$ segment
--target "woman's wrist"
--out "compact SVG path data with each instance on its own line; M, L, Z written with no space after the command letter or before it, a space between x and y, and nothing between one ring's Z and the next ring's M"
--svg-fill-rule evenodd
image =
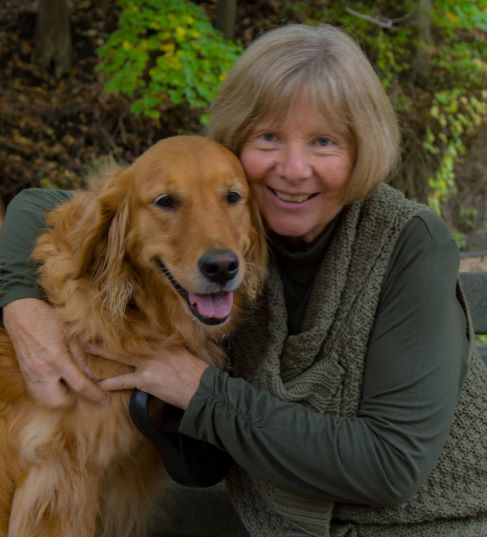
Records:
M3 323L8 333L13 329L13 325L22 320L25 312L32 312L44 307L47 306L46 302L39 298L29 297L24 298L19 298L11 301L4 305L2 309L3 311Z

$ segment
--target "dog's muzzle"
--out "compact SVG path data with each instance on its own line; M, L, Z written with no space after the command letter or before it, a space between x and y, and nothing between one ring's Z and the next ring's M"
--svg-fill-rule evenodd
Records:
M237 255L230 250L212 250L205 253L198 261L198 268L201 274L217 291L205 293L194 293L187 290L175 279L165 264L159 258L158 263L163 273L175 289L184 299L193 315L202 323L208 325L219 325L225 323L231 315L233 304L233 292L237 286L235 283L239 273L239 261Z

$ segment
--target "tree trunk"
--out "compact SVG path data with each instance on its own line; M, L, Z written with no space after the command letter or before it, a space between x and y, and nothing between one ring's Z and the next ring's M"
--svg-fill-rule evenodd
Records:
M36 62L48 69L53 64L55 76L60 76L69 71L71 64L72 53L70 21L70 10L68 4L68 0L38 0L38 13L36 21L36 41L35 58Z
M413 63L412 73L415 81L420 85L425 85L430 75L431 63L431 58L434 47L431 31L432 5L432 0L419 0L416 13L415 21L417 36L417 45L416 54Z
M216 7L216 14L215 27L220 31L221 31L226 39L233 40L235 36L236 8L237 4L237 0L218 0Z

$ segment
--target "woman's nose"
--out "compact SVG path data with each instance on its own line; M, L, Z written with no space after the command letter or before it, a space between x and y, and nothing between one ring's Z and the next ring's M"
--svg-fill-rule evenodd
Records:
M278 173L284 179L291 182L300 181L310 177L311 173L311 167L305 147L297 144L289 144L282 148L280 157Z

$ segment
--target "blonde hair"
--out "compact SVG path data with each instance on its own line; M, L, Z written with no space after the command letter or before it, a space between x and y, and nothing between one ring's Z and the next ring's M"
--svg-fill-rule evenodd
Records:
M298 24L293 24L272 30L264 34L251 44L229 72L210 110L211 120L207 130L208 136L224 145L238 155L256 124L265 117L274 116L277 121L284 117L293 98L303 94L334 127L345 135L354 149L355 161L345 202L368 197L392 170L399 153L399 131L397 121L390 102L374 70L363 52L353 39L343 31L330 25L311 26Z

